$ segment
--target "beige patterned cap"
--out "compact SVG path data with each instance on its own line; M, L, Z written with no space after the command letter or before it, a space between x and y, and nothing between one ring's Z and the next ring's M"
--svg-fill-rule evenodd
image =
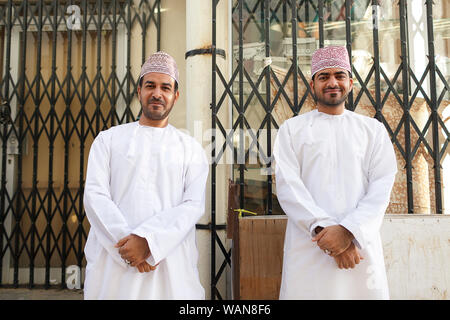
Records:
M140 81L142 77L148 73L154 72L166 74L170 76L179 84L179 74L177 66L175 61L173 57L164 52L160 51L151 55L147 60L142 66L140 75L139 80Z
M352 73L348 52L346 48L342 46L327 46L329 47L320 48L315 51L312 56L311 65L311 76L312 76L319 71L329 68L341 68L346 70Z

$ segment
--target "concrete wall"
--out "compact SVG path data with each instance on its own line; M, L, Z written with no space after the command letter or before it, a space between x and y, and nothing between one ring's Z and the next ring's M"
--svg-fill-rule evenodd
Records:
M450 215L408 215L386 215L381 231L386 267L390 290L391 299L450 299Z

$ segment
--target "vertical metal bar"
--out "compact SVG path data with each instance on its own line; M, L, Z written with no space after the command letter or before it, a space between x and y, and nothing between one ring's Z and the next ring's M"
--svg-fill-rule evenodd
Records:
M39 118L41 100L40 95L41 74L42 34L42 12L43 0L41 0L37 3L38 7L38 15L37 38L37 53L36 70L35 83L36 87L34 101L34 131L32 135L33 137L33 163L32 186L32 217L30 241L30 250L31 254L30 269L30 273L29 277L30 281L29 286L30 288L34 287L34 267L36 254L34 246L35 234L37 233L36 222L39 210L37 208L38 192L38 181L37 177L38 171L39 140Z
M269 162L267 165L267 184L267 205L268 215L272 215L272 176L269 171L271 166L271 148L272 150L271 141L271 123L272 119L271 110L271 87L270 81L271 73L270 65L267 65L265 71L266 97L267 115L266 113L267 121L267 155ZM265 17L264 21L265 25L264 27L265 33L265 57L270 59L270 0L265 0ZM286 20L286 12L285 1L283 4L283 24ZM294 78L292 82L296 83L296 78Z
M350 63L352 63L352 47L351 26L351 12L352 0L345 0L345 14L346 36L346 46L350 59ZM349 93L347 101L347 108L352 111L354 110L353 99L353 90L349 92Z
M373 37L374 63L375 73L375 101L376 103L375 107L376 111L375 118L380 121L382 120L381 105L381 99L380 76L380 63L379 48L378 25L379 21L378 16L378 11L379 9L378 4L378 0L372 0L372 15Z
M211 267L210 271L211 281L211 299L215 301L216 295L216 283L215 279L216 269L215 259L216 253L216 165L217 167L216 158L216 139L215 139L217 111L216 106L216 44L216 21L217 15L216 10L218 0L211 0L212 2L212 78L212 100L211 104L212 116L212 135L211 139L212 145L211 158L212 156L211 173L211 245Z
M261 27L259 28L258 29L260 37L260 42L263 42L264 40L264 35L262 31L260 30L263 30L264 18L265 13L264 8L264 0L258 0L259 3L257 3L257 5L259 4L260 6L260 19Z
M238 156L239 172L240 176L239 180L240 186L240 208L243 209L244 205L245 186L244 181L245 159L244 140L244 104L243 100L244 96L243 80L243 67L244 69L243 60L243 0L239 0L239 59L238 63L239 73L239 147Z
M117 73L116 75L117 67L117 51L116 53L117 47L117 19L116 15L117 9L117 0L114 0L113 2L112 19L113 17L112 38L112 56L111 75L112 79L111 86L111 97L112 97L111 101L110 118L110 127L114 126L114 121L116 113L116 102L117 104L116 95L116 83Z
M158 4L157 5L157 42L157 51L160 51L161 45L161 0L157 0Z
M147 19L145 10L143 10L139 12L142 12L142 25L141 23L142 31L142 49L141 60L141 64L144 64L146 59L146 50L145 52L146 46L146 39L147 23ZM151 13L150 17L154 16L153 15L153 13Z
M291 32L292 40L293 74L293 92L294 116L298 115L299 110L298 99L298 56L297 31L298 21L296 0L291 0Z
M407 193L408 213L414 213L413 184L412 171L411 146L411 142L410 127L411 119L409 103L409 76L408 71L409 59L407 45L407 22L406 18L407 12L407 0L399 0L400 26L401 49L402 71L402 83L403 99L402 104L405 120L404 128L405 132L405 153L406 157L405 162L407 185Z
M304 2L305 18L305 25L310 22L309 19L310 19L309 16L309 0L307 0Z
M54 14L53 19L52 46L52 62L51 87L50 110L49 146L49 153L48 157L49 161L48 186L47 194L48 193L47 213L48 211L46 234L47 238L46 249L46 260L45 283L45 288L50 288L50 261L51 257L50 250L51 236L52 230L51 226L52 216L52 198L54 193L53 184L53 168L54 146L54 142L55 138L54 133L54 127L56 100L55 96L56 94L56 57L57 37L58 1L53 0L53 10Z
M72 63L72 29L67 29L67 58L66 81L66 94L64 120L65 125L64 142L64 178L63 195L64 193L63 202L63 211L62 216L63 220L62 225L62 263L61 284L64 289L66 286L65 278L66 272L66 262L68 254L66 246L67 238L69 232L67 224L70 213L69 210L68 199L70 198L69 179L70 137L70 116L71 112L70 110L72 101L71 96ZM70 5L72 5L73 1L70 1ZM70 251L70 244L69 249Z
M430 91L432 127L433 149L435 189L436 213L441 214L443 213L442 208L442 203L441 174L439 133L439 118L437 101L436 84L436 67L435 58L433 17L432 13L433 7L433 0L426 0L427 29L428 47L428 54L430 70Z
M21 61L24 61L19 81L20 93L18 97L19 105L18 115L19 123L19 137L18 139L19 153L17 161L18 170L17 175L17 194L18 192L16 207L17 216L16 214L15 239L15 247L14 268L14 286L18 288L19 282L19 261L20 255L19 251L20 245L20 232L21 234L20 225L21 219L24 214L22 211L22 200L23 192L22 188L23 158L22 152L24 144L25 136L23 131L25 111L25 100L26 66L27 44L28 22L28 1L22 2L23 8L23 27L21 40ZM25 242L23 246L27 246Z
M97 29L96 34L97 32L97 72L96 77L97 85L96 90L97 88L96 107L95 115L96 123L96 127L95 134L97 134L100 130L101 106L101 80L102 76L101 71L102 67L101 58L102 37L101 35L103 23L102 18L102 5L103 1L97 0L97 14L98 20L96 24Z
M323 19L324 5L324 0L319 0L318 7L318 11L319 31L319 47L322 48L324 47L324 23Z
M83 253L82 242L82 217L83 203L84 181L84 169L85 135L85 122L86 112L87 96L86 91L87 73L86 71L87 67L86 63L87 45L86 43L87 39L88 20L87 15L88 7L87 0L83 0L83 12L82 35L82 68L81 95L80 124L80 149L79 178L78 201L78 210L77 214L78 218L78 224L77 231L78 235L77 262L79 267L81 267Z
M1 183L0 206L0 213L2 216L1 220L0 233L0 253L3 249L3 233L6 237L7 234L3 222L6 216L7 212L5 204L6 192L6 186L7 180L6 176L7 156L7 130L8 126L5 122L2 129L2 160ZM12 0L8 0L8 5L6 29L6 40L5 63L4 96L4 100L8 102L9 107L9 100L10 69L11 59L10 60L11 53L12 19ZM0 285L2 284L3 266L3 255L0 258ZM4 266L9 269L9 265Z
M130 111L132 95L130 91L131 87L131 63L130 59L131 51L131 32L132 24L131 11L133 7L132 4L132 0L128 0L127 3L127 50L126 73L126 104L125 113L126 117L125 122L129 122L131 109ZM123 121L123 114L121 119Z

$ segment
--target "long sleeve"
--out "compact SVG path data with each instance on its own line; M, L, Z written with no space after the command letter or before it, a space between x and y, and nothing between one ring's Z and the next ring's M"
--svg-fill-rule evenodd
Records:
M208 163L203 150L199 145L195 152L193 152L195 159L188 160L184 183L184 191L181 203L177 206L163 210L146 220L130 233L146 238L151 251L151 255L148 260L151 265L155 265L169 255L173 249L180 245L190 231L194 229L196 223L204 213L205 199L205 191L208 174Z
M114 246L120 239L130 234L130 229L123 215L111 198L110 185L110 150L103 140L101 132L94 141L91 147L89 155L86 180L84 195L84 205L86 213L92 229L93 229L98 240L116 262L125 267L127 266Z
M397 170L397 165L394 150L391 142L386 130L380 122L380 127L378 131L378 135L375 140L375 144L370 161L368 180L369 180L367 191L358 203L357 207L353 210L347 213L340 224L349 230L354 236L358 246L362 248L366 247L370 238L375 234L379 232L387 206L388 206L391 192Z
M277 196L281 206L288 217L301 229L305 230L315 236L314 229L318 226L327 227L338 223L332 218L321 208L316 204L313 198L303 183L300 173L300 166L291 143L291 138L288 125L285 123L279 129L274 146L275 172L276 180Z

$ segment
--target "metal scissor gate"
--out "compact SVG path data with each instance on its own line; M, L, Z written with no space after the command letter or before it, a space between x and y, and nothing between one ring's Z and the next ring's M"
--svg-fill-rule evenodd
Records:
M140 110L132 107L137 85L131 70L133 63L139 68L148 54L159 49L160 33L160 0L60 1L9 1L0 3L0 51L1 59L0 104L1 183L0 192L0 285L18 286L25 285L32 287L37 284L47 287L59 282L65 287L66 269L81 273L85 264L83 251L89 227L82 205L84 181L89 148L95 136L101 131L114 125L135 120ZM132 50L140 50L141 60L131 57ZM140 36L132 38L134 33Z

